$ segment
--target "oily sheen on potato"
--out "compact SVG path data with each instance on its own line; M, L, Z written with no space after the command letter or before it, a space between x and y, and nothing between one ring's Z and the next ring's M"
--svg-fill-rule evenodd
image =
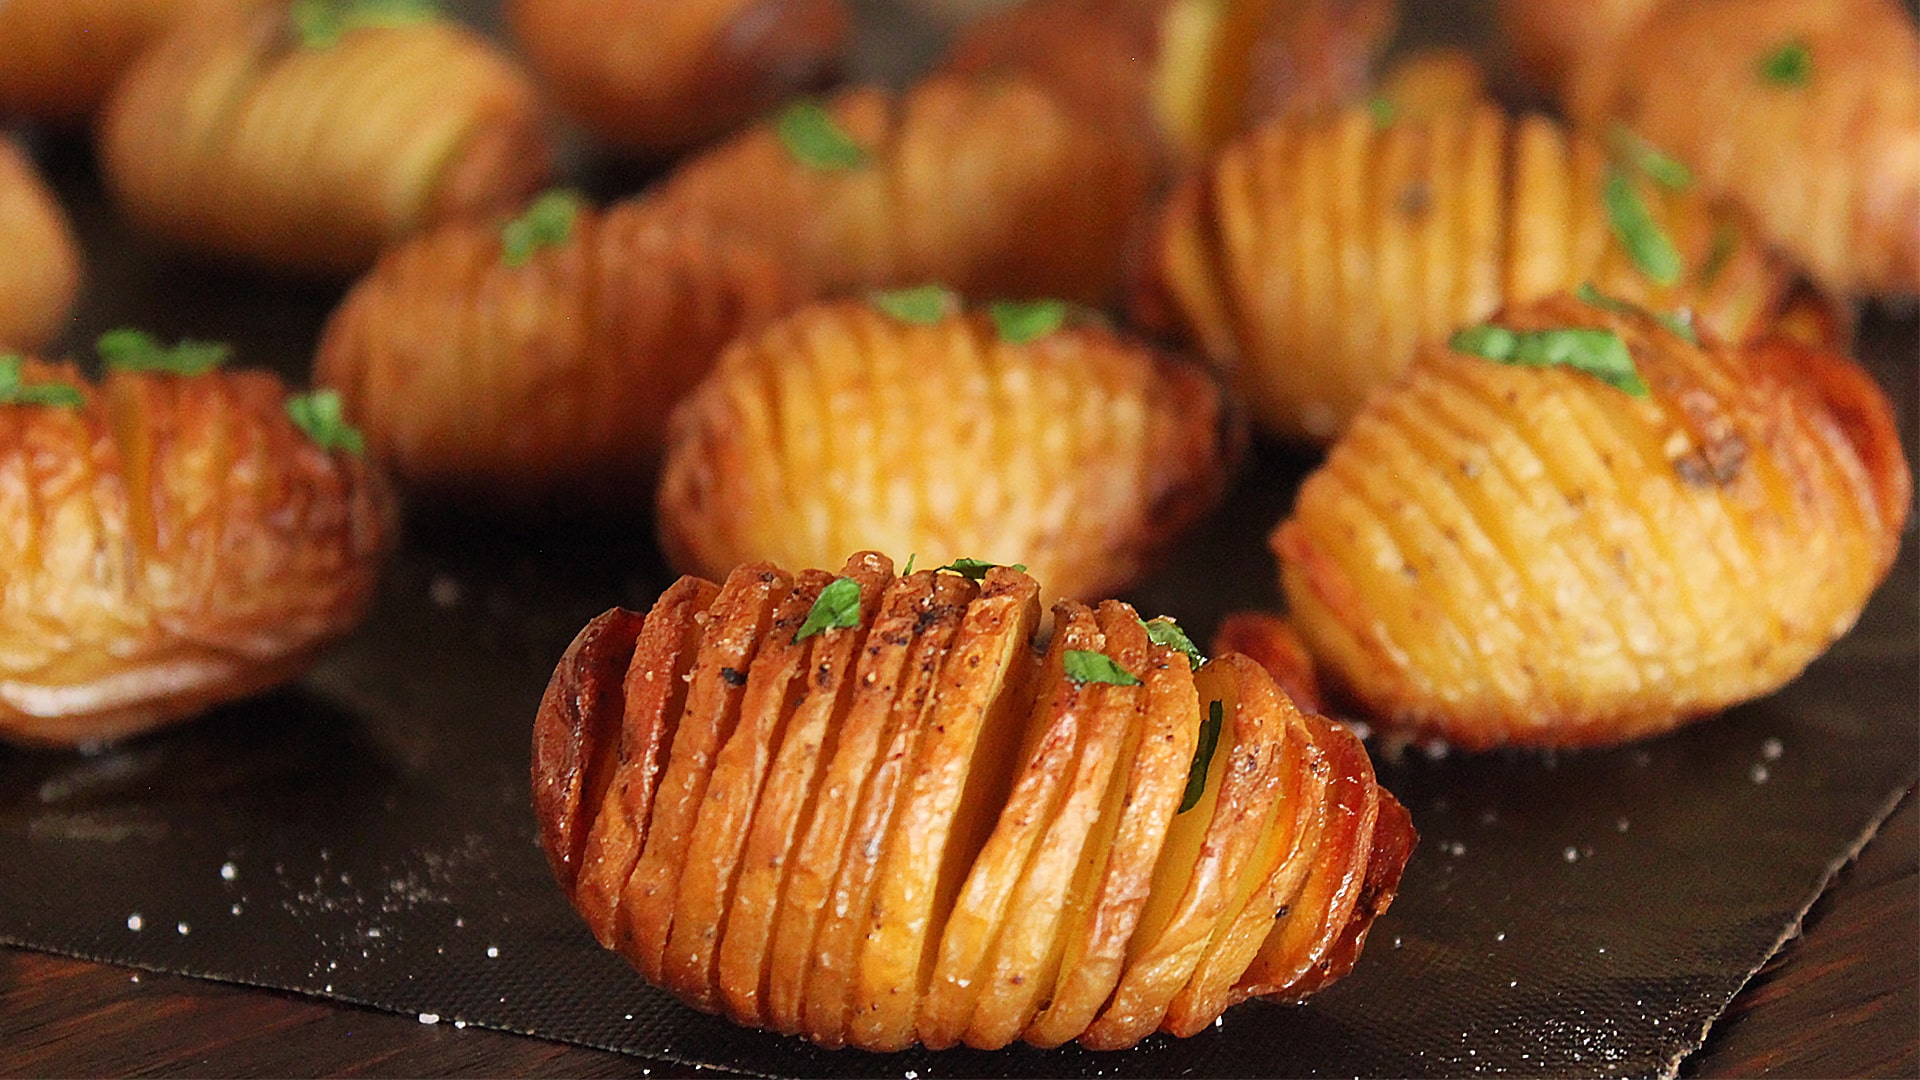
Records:
M1908 510L1912 482L1885 395L1851 360L1783 339L1742 347L1694 345L1656 316L1558 297L1511 309L1495 321L1492 334L1609 334L1637 370L1643 397L1566 366L1507 366L1482 357L1468 338L1427 350L1399 381L1372 401L1301 489L1291 516L1272 534L1291 620L1328 681L1373 720L1465 746L1609 744L1651 734L1781 687L1850 627L1893 561Z
M888 558L863 551L836 575L756 563L736 568L723 584L683 577L644 615L615 608L588 624L559 663L534 725L532 782L544 844L557 879L599 940L691 1006L833 1047L1057 1045L1075 1039L1092 1048L1125 1048L1157 1029L1190 1036L1249 995L1296 999L1350 970L1372 922L1389 904L1415 839L1407 812L1377 784L1364 748L1345 728L1297 709L1255 662L1231 654L1201 663L1121 602L1056 604L1050 640L1040 641L1039 585L1011 567L924 570L897 577Z

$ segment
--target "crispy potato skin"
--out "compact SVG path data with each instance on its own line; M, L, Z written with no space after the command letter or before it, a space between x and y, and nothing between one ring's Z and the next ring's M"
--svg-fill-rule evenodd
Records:
M1328 679L1381 722L1476 749L1506 743L1552 746L1614 743L1654 733L1780 687L1849 628L1895 556L1912 484L1885 397L1846 359L1781 339L1742 348L1693 346L1648 319L1609 314L1567 298L1552 298L1506 312L1500 324L1520 329L1577 326L1611 328L1625 340L1651 393L1639 400L1565 367L1524 370L1434 347L1366 409L1301 490L1293 513L1272 535L1292 620Z
M447 224L386 252L330 318L318 348L315 381L337 388L365 431L371 452L418 491L519 510L588 504L627 511L650 503L670 410L709 369L725 344L800 302L799 284L771 254L745 243L713 236L696 222L671 220L649 204L628 202L600 211L582 208L565 243L537 250L523 267L504 263L498 224Z
M517 205L546 179L552 160L532 83L512 62L473 33L445 20L349 30L331 47L305 47L293 36L287 5L275 0L233 0L203 8L146 51L111 94L101 117L100 144L104 175L119 207L138 227L184 247L313 275L351 274L370 265L381 246L437 221L482 216Z
M1145 572L1159 550L1216 501L1239 451L1239 431L1215 381L1201 368L1164 357L1095 326L1070 327L1025 345L1005 343L983 315L955 313L932 325L902 324L861 301L808 307L731 346L711 375L675 413L656 503L661 542L676 568L711 574L746 559L830 563L870 542L913 553L934 567L964 556L1024 564L1068 594L1119 589Z
M1131 225L1146 204L1149 162L1143 146L1121 133L1083 121L1044 90L1015 78L978 81L935 77L900 95L869 87L843 91L824 106L841 129L870 155L865 165L840 170L804 164L785 148L772 122L764 122L686 162L653 194L670 216L692 218L771 247L820 294L938 281L968 296L1025 298L1051 295L1098 305L1113 299L1119 285Z
M1572 75L1563 101L1576 122L1599 130L1618 121L1690 164L1707 190L1728 195L1750 209L1766 233L1826 288L1846 294L1920 294L1920 78L1920 37L1908 13L1892 0L1701 0L1661 3L1615 49L1583 55ZM1794 42L1805 44L1812 66L1803 86L1773 84L1760 73L1767 56Z
M27 382L58 381L84 387L85 408L0 405L0 583L0 736L29 743L89 744L127 737L291 678L327 643L355 626L370 601L390 532L391 505L377 474L360 459L319 449L289 421L279 380L261 372L218 373L195 378L115 373L97 388L85 386L70 368L28 363Z
M37 349L55 338L64 327L76 300L84 269L80 247L63 209L20 147L10 139L0 135L0 248L9 254L0 264L0 351Z
M1527 301L1590 282L1605 292L1660 310L1687 307L1704 330L1725 340L1742 341L1760 331L1790 280L1733 210L1708 203L1697 191L1673 191L1632 170L1630 183L1683 260L1679 282L1663 287L1640 270L1614 234L1603 199L1609 168L1607 151L1538 116L1511 118L1491 104L1380 126L1364 108L1329 117L1272 124L1233 144L1173 196L1158 232L1158 286L1210 357L1232 372L1259 428L1287 439L1327 442L1351 421L1370 392L1391 380L1422 345L1491 314L1503 303Z
M1574 71L1594 57L1606 55L1618 48L1663 0L1498 0L1496 14L1499 30L1523 74L1539 89L1555 93L1563 89Z
M534 726L532 779L542 839L559 882L602 941L691 1006L835 1047L1003 1046L1017 1038L1048 1047L1075 1038L1096 1049L1127 1047L1154 1030L1193 1034L1233 1003L1261 993L1296 1000L1349 970L1374 919L1389 905L1415 838L1405 811L1378 785L1363 746L1340 726L1297 710L1254 660L1227 654L1194 673L1183 653L1152 643L1132 607L1058 602L1051 642L1037 641L1039 584L1011 568L993 567L980 583L930 570L897 579L884 556L862 551L843 570L857 585L856 619L799 639L794 632L834 578L817 570L790 575L765 562L737 567L723 586L683 577L645 617L616 609L589 623L558 665ZM1219 707L1222 733L1199 804L1179 813L1202 716ZM1069 649L1104 654L1138 682L1081 681L1069 675Z
M143 49L190 10L196 0L8 0L0 5L0 55L7 59L0 67L0 113L61 122L81 121L92 114L120 76Z
M852 23L840 0L512 0L505 6L509 26L558 105L602 140L623 149L653 156L683 149L729 131L798 93L819 86L838 71Z

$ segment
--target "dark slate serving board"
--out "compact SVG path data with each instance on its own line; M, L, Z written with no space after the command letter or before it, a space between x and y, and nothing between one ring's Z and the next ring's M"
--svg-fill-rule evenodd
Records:
M1383 779L1410 808L1424 839L1354 975L1297 1008L1249 1003L1193 1040L1153 1039L1132 1051L832 1053L687 1012L597 947L549 879L527 803L529 721L552 664L582 622L613 603L644 607L669 580L644 522L511 524L444 513L417 516L370 623L296 686L217 711L198 724L97 754L0 750L0 941L114 963L270 987L688 1063L770 1075L1645 1075L1668 1075L1920 774L1920 586L1911 529L1896 569L1854 632L1784 692L1662 739L1610 752L1431 756L1418 751L1380 765ZM55 137L39 147L86 233L95 284L69 347L120 323L237 342L241 356L299 376L336 289L268 280L167 256L124 234L105 212L84 146ZM1306 458L1257 452L1224 509L1132 600L1209 633L1225 610L1278 603L1263 534L1284 511ZM1860 350L1899 408L1909 456L1914 454L1920 330L1912 313L1870 312Z

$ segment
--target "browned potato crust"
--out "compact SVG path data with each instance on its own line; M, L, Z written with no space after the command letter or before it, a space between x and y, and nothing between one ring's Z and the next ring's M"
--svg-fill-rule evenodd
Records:
M1562 91L1573 72L1595 57L1612 54L1663 0L1498 0L1496 9L1499 28L1523 74L1539 89L1550 92Z
M339 388L351 414L362 422L371 452L419 489L502 507L547 508L584 501L608 508L640 509L650 502L670 408L703 377L726 342L798 303L798 287L774 256L742 242L714 237L696 221L675 221L646 204L622 203L603 212L581 208L563 242L534 251L522 266L508 265L498 224L450 223L389 251L350 292L321 335L315 381Z
M28 156L10 139L0 135L0 250L8 253L0 262L0 350L31 350L46 345L63 330L76 299L82 276L82 258L78 242L59 202L39 176Z
M139 227L185 247L303 272L337 274L365 269L383 245L438 221L482 216L517 205L547 176L551 158L533 88L519 68L476 34L444 19L347 29L332 45L305 45L294 31L288 5L278 0L240 0L203 9L152 47L120 83L104 107L100 140L104 174L120 208Z
M543 841L561 885L604 942L691 1006L835 1047L1003 1046L1017 1037L1047 1047L1075 1037L1095 1048L1127 1047L1155 1029L1190 1035L1253 993L1296 998L1348 971L1372 921L1389 904L1415 839L1405 812L1378 784L1359 741L1326 719L1299 712L1253 660L1227 654L1194 671L1183 652L1151 642L1136 612L1122 603L1056 605L1051 643L1039 645L1039 586L1023 573L995 566L979 582L933 570L896 578L884 556L860 552L839 580L815 570L789 576L767 562L738 567L723 586L683 578L645 618L615 609L589 624L557 668L535 724L533 782ZM1220 733L1195 805L1181 809L1203 724ZM814 626L823 606L841 615Z
M744 560L831 562L871 544L885 544L935 566L966 557L1025 564L1069 593L1115 590L1141 577L1163 547L1216 501L1241 441L1219 388L1203 368L1167 358L1096 326L1068 327L1024 345L1004 341L984 314L953 312L927 326L901 322L860 300L810 306L729 348L709 378L676 411L656 503L661 541L675 567L708 574Z
M1729 195L1752 211L1761 228L1825 287L1846 294L1920 294L1920 67L1920 37L1909 14L1895 0L1691 0L1663 3L1615 48L1581 57L1564 99L1570 116L1596 130L1619 122L1693 166L1705 190Z
M848 89L824 106L835 124L863 153L864 163L844 168L804 163L778 136L776 122L763 123L685 163L654 197L670 216L694 218L770 247L822 294L858 288L940 281L970 297L1059 296L1096 305L1112 300L1119 284L1130 225L1144 204L1149 163L1142 145L1121 133L1086 123L1036 86L1013 80L972 81L936 77L901 95L873 88Z
M47 120L76 121L90 116L140 51L190 11L196 0L6 0L0 7L0 112Z
M1491 104L1476 108L1383 126L1367 110L1354 107L1332 118L1272 124L1231 146L1178 193L1165 215L1157 251L1162 286L1210 356L1233 372L1259 427L1287 438L1327 441L1345 427L1372 391L1390 381L1422 346L1509 303L1529 300L1590 282L1607 293L1663 310L1686 308L1703 331L1727 340L1741 341L1760 331L1790 279L1753 238L1739 215L1689 189L1676 190L1631 167L1617 167L1681 262L1671 286L1656 282L1617 237L1604 194L1616 167L1600 144L1572 138L1538 115L1512 119Z
M355 625L369 604L390 531L388 499L376 473L358 457L320 449L288 419L282 384L264 372L219 373L196 377L115 373L98 387L87 386L71 368L27 362L25 383L59 382L81 389L84 407L0 404L0 518L13 524L0 533L0 737L32 743L91 744L132 735L292 678L329 642Z
M601 139L624 149L657 155L685 148L729 131L797 93L816 87L837 71L852 23L842 0L508 0L507 23L559 107Z
M1912 483L1886 399L1868 377L1842 357L1778 339L1746 347L1696 347L1645 317L1611 314L1563 297L1509 309L1499 324L1520 330L1589 326L1613 330L1626 344L1651 395L1639 399L1568 368L1511 368L1436 345L1365 410L1301 490L1293 513L1272 536L1292 620L1329 679L1382 723L1467 746L1607 744L1651 734L1782 686L1849 628L1895 556Z

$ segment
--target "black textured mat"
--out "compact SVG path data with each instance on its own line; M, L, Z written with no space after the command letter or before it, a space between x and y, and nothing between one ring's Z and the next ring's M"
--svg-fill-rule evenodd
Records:
M91 756L0 749L0 941L104 961L254 984L690 1063L775 1075L1668 1075L1920 772L1920 594L1913 539L1856 630L1785 692L1663 739L1607 753L1425 757L1382 764L1382 778L1411 809L1423 837L1395 906L1377 925L1355 974L1299 1007L1245 1004L1193 1040L1153 1039L1130 1052L830 1053L688 1012L592 942L547 875L528 807L526 771L530 718L553 662L584 620L613 603L645 606L667 582L645 525L514 528L471 518L418 519L371 623L297 686L219 712L191 727ZM57 142L43 147L86 232L97 285L70 346L120 322L238 342L242 358L298 372L335 293L165 259L122 235L102 211L83 150ZM1285 509L1304 459L1258 454L1228 506L1133 600L1208 633L1226 609L1277 603L1263 534ZM1920 332L1913 315L1869 317L1862 351L1897 405L1911 456Z

